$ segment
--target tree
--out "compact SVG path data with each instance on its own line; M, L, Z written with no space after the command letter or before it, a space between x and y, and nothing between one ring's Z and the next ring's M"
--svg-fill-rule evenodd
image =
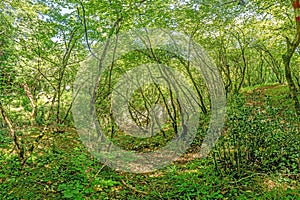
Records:
M295 109L297 113L298 116L300 116L300 103L298 97L298 93L300 90L298 87L297 89L295 82L294 82L291 68L290 63L293 56L300 43L300 5L299 0L291 0L291 5L292 5L294 9L295 19L295 33L292 40L288 37L286 37L286 42L287 48L286 46L286 51L282 56L285 69L285 76L288 83L292 98L294 102Z

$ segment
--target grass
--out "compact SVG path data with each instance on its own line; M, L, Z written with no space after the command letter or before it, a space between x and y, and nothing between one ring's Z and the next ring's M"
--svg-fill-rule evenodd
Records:
M91 156L81 142L76 132L71 129L62 134L49 132L30 158L25 166L21 168L16 155L11 150L11 142L5 129L1 129L0 134L1 138L0 151L0 199L300 199L300 170L299 157L300 147L299 124L290 101L287 97L287 87L279 85L272 86L264 86L244 91L241 95L229 100L226 126L216 148L210 154L207 158L195 158L191 156L199 144L196 140L188 152L178 160L160 170L151 173L141 174L134 174L115 171L103 165ZM24 135L33 133L28 130Z

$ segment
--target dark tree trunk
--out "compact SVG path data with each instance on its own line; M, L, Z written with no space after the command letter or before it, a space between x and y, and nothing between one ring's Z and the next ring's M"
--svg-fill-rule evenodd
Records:
M300 8L299 0L291 0L291 4L293 5L295 14L296 27L296 31L295 36L292 42L287 38L287 48L285 53L282 57L285 69L285 76L288 83L288 84L292 98L294 102L295 109L298 116L300 116L300 103L298 97L298 93L296 85L293 80L292 75L290 64L291 59L297 47L299 46L300 42L300 16L297 16L297 12Z

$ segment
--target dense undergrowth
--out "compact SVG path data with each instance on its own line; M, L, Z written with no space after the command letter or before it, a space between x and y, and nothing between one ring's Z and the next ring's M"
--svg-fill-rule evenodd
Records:
M134 174L117 172L105 166L90 156L86 149L81 143L76 131L70 131L63 133L49 133L28 160L25 166L21 168L17 157L11 150L11 141L5 128L0 130L0 199L236 199L300 199L300 145L299 122L288 97L286 86L277 85L260 87L245 91L241 94L228 99L227 119L222 136L216 147L207 158L192 158L198 146L197 140L192 146L188 153L171 165L152 173L142 174Z

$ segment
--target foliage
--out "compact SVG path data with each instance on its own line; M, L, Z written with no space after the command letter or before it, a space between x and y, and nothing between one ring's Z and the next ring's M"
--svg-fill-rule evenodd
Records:
M181 1L119 0L115 1L101 0L79 1L69 0L65 1L51 0L22 1L2 0L0 6L0 199L202 199L260 198L264 199L299 198L300 162L299 114L300 86L299 56L300 24L294 19L298 11L293 10L292 1L263 0L243 1L191 0ZM112 91L121 76L138 65L149 63L157 63L167 65L181 72L188 80L197 94L200 114L200 127L190 148L180 159L164 169L148 174L132 174L114 171L94 160L80 141L74 129L74 123L71 115L73 83L81 63L89 55L95 56L94 50L98 42L106 42L124 32L145 27L150 28L164 28L184 33L204 48L214 61L220 72L224 83L228 99L227 121L222 136L213 152L205 159L195 158L206 132L210 116L210 96L202 75L189 67L189 63L173 52L160 49L148 49L144 51L132 51L112 62L101 78L96 95L96 111L99 122L111 140L122 148L143 152L158 149L177 134L177 129L180 124L180 107L176 102L176 97L166 88L153 84L146 85L136 90L130 100L130 112L135 123L144 126L150 123L150 108L158 103L164 105L162 109L169 109L166 122L159 133L154 137L137 139L127 135L117 125L111 114L111 99Z
M172 199L180 197L182 199L211 199L238 198L242 199L255 198L265 199L280 198L295 198L299 197L299 143L297 126L296 116L292 106L286 96L287 86L270 86L258 87L253 90L246 90L243 94L233 97L228 106L228 116L232 117L227 121L223 136L215 150L209 157L189 160L199 144L193 145L189 152L176 162L161 170L146 174L132 174L114 171L102 165L91 157L80 141L76 132L71 131L63 134L51 133L47 134L47 139L42 142L39 147L28 160L26 164L22 169L16 156L8 152L11 145L9 138L5 137L6 132L1 132L4 143L1 147L0 188L0 198L5 199L51 199L55 198L74 199ZM256 123L249 123L251 119Z
M289 110L269 103L273 98L266 94L264 89L257 89L247 98L238 96L232 99L231 107L228 112L229 117L227 124L227 130L228 134L224 135L215 152L216 167L221 169L221 173L229 174L235 177L243 177L247 171L267 172L274 172L287 174L291 176L299 174L300 167L299 158L299 134L298 120L297 115ZM258 103L260 105L253 106L254 103ZM260 96L265 96L262 101Z

